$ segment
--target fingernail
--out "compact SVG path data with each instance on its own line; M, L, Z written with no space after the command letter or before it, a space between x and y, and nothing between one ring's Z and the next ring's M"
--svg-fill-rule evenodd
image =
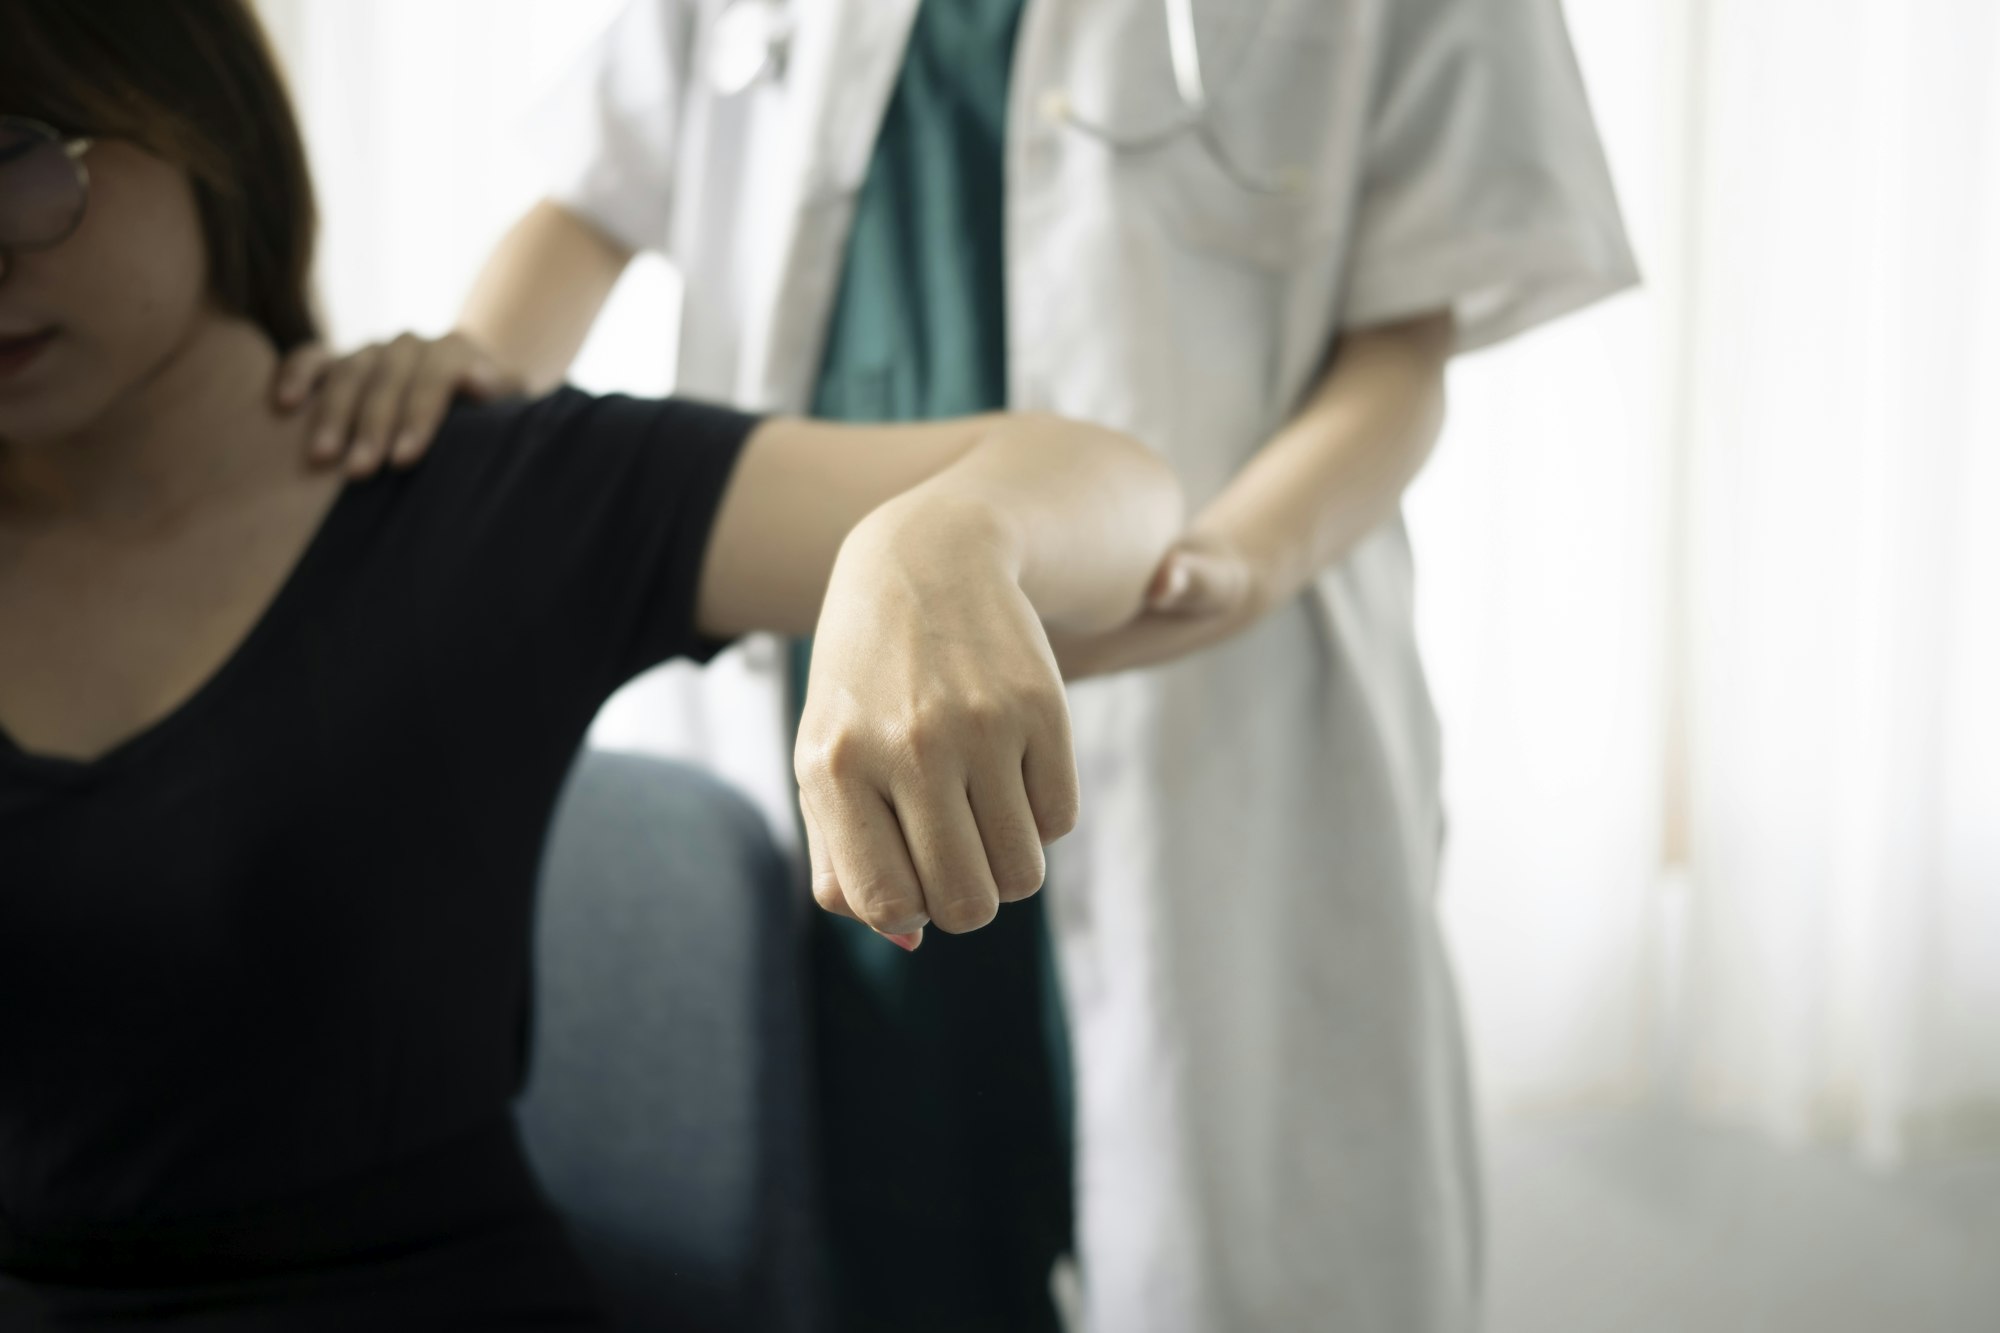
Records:
M915 951L922 941L922 930L906 934L885 934L884 938L889 940L905 950L911 952Z
M404 431L398 435L392 447L392 457L399 462L407 460L419 447L420 441L417 433L414 429Z
M317 432L312 445L313 452L322 458L331 457L338 451L340 440L339 433L334 428L327 428Z

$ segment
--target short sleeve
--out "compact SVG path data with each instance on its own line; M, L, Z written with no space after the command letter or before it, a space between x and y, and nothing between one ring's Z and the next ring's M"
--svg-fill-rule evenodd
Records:
M696 623L697 596L708 540L736 461L757 420L737 412L692 401L595 397L568 388L537 402L462 406L454 411L428 463L414 472L411 487L420 497L411 518L432 558L410 563L440 571L436 611L483 644L477 656L505 661L541 687L598 700L645 669L678 656L705 662L725 645L701 636Z
M629 0L612 24L583 56L545 111L552 159L548 196L634 251L666 248L690 32L687 0Z
M1363 327L1450 307L1457 317L1460 350L1486 346L1629 286L1639 279L1558 0L1388 0L1368 136L1365 175L1349 262L1342 326Z

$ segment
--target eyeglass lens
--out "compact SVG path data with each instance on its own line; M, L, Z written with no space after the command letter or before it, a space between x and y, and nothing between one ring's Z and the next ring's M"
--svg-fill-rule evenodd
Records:
M39 125L0 117L0 245L26 247L49 245L64 239L79 222L86 193L79 166L69 155L60 138Z

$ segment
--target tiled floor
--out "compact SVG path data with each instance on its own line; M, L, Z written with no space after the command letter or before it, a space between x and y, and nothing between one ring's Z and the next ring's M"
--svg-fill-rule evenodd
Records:
M1491 1230L1488 1333L2000 1333L2000 1160L1876 1176L1838 1157L1777 1150L1752 1137L1639 1115L1513 1121L1488 1133Z

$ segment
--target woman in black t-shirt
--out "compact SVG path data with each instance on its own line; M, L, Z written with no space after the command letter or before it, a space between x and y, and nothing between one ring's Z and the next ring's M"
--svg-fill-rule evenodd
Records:
M242 0L150 4L12 0L0 14L0 1328L77 1328L112 1319L181 1329L593 1327L588 1288L519 1156L506 1107L519 1084L534 871L560 782L596 708L634 673L757 627L819 636L799 761L818 900L914 947L925 924L966 931L1040 885L1043 847L1075 819L1076 785L1060 681L1042 624L1086 634L1129 620L1181 518L1174 478L1132 441L1058 420L1006 417L894 430L754 421L714 407L579 395L458 410L418 471L354 485L302 466L301 420L274 415L265 391L280 352L306 338L311 192L290 111Z

